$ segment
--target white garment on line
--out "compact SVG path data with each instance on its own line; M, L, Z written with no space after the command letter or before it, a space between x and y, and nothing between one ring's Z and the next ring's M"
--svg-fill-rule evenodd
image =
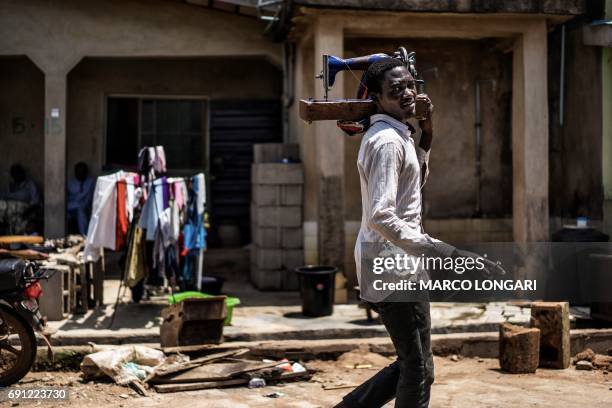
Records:
M205 178L203 173L197 173L194 177L197 181L198 185L197 198L196 196L197 212L199 214L203 214L206 201L206 193Z
M94 261L98 260L101 254L102 248L115 249L116 239L116 223L117 203L116 182L126 176L122 170L112 174L98 177L94 193L92 208L92 214L89 225L85 244L84 257L86 260L90 255Z

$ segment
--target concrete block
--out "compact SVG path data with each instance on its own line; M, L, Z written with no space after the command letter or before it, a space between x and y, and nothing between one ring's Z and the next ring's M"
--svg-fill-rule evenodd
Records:
M302 249L278 249L262 248L252 245L251 262L259 268L262 269L287 269L292 270L304 264L304 253Z
M507 323L500 324L499 341L499 360L501 369L510 373L534 373L538 367L539 361L539 350L540 330L536 328L525 328Z
M303 188L302 184L281 184L277 185L271 184L252 184L252 201L258 205L268 206L281 205L286 206L297 205L301 206L303 201Z
M281 255L283 267L290 270L294 270L296 268L304 265L304 251L301 249L286 249L282 251L282 257Z
M286 271L275 269L268 270L260 268L256 265L252 264L250 278L251 276L251 281L258 289L263 290L278 290L282 288L283 284L284 272Z
M251 261L253 265L260 269L277 270L281 269L282 265L282 261L281 257L282 249L274 249L260 248L255 245L252 245L251 250Z
M254 163L272 163L279 162L284 158L290 158L294 160L299 160L300 158L299 144L266 143L264 144L257 144L253 145L253 151Z
M42 269L47 270L51 278L39 281L43 290L43 294L39 300L39 306L42 315L47 317L48 321L56 321L63 320L70 312L70 298L71 294L70 287L70 276L71 268L67 265L55 265L51 266L42 266Z
M252 165L252 184L303 184L304 178L302 163L292 163L288 164L280 163L257 163Z
M255 204L251 204L251 219L254 224L259 227L301 227L302 223L302 206L259 206Z
M294 271L285 269L274 269L268 270L259 268L255 265L251 265L251 281L259 290L280 290L293 291L299 289L299 283L297 274Z
M541 333L540 336L539 367L543 367L564 369L569 367L571 354L570 347L570 335L569 302L534 302L531 306L531 326L539 329Z
M265 248L299 249L303 247L303 233L302 228L298 227L282 228L284 227L259 227L255 225L252 225L252 240L258 247Z

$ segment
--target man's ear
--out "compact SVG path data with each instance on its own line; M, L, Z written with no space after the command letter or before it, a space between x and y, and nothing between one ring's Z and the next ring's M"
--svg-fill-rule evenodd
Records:
M371 92L369 95L370 98L375 104L378 112L379 111L381 110L380 99L380 94L376 92Z

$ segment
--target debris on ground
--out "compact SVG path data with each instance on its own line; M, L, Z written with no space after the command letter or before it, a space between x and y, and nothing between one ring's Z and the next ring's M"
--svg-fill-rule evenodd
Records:
M574 356L573 361L576 366L576 369L588 370L589 369L595 369L607 371L612 371L612 356L608 355L599 354L595 353L592 349L588 348L578 353ZM592 368L587 368L589 366Z
M576 369L578 370L582 370L589 371L594 369L594 367L592 363L588 361L584 360L580 361L579 360L576 364Z
M140 395L147 395L147 387L151 387L161 393L248 385L251 388L265 387L268 382L277 382L289 380L309 379L312 373L303 365L298 362L283 359L279 361L269 360L250 360L241 358L249 349L233 349L206 355L192 359L187 355L180 353L166 355L162 351L143 346L123 346L95 352L86 356L81 365L81 370L86 379L110 378L118 385L128 385Z
M274 393L265 394L264 397L273 398L279 398L285 395L284 393L280 392L272 392Z
M115 348L111 348L101 351L95 352L86 356L81 364L81 370L86 378L93 379L108 376L116 383L120 385L126 385L135 382L141 383L147 375L152 373L155 367L161 365L165 359L164 353L159 350L143 346L136 345L134 346L124 346Z
M248 383L248 388L262 388L266 386L266 383L264 379L260 378L251 378Z

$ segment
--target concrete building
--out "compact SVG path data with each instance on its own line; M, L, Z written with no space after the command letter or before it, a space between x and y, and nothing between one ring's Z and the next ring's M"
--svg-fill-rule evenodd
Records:
M355 163L360 139L343 136L332 121L304 124L297 115L299 98L322 96L323 85L313 77L321 71L320 55L356 56L377 52L393 52L400 45L417 52L418 65L436 109L436 133L431 160L431 175L425 190L425 228L430 234L449 241L543 241L566 220L583 214L609 233L612 229L612 156L611 87L610 24L590 25L612 10L610 2L557 0L541 2L303 0L285 1L280 8L258 8L256 0L174 1L107 0L87 3L69 0L59 3L37 0L20 1L2 0L0 4L0 85L0 147L5 159L0 164L0 187L7 184L7 168L14 162L21 162L44 189L45 234L54 237L65 233L65 182L76 162L85 161L96 175L118 166L132 165L139 145L151 140L162 142L183 139L185 143L168 143L177 175L201 169L211 176L212 224L235 216L241 228L248 225L248 159L253 142L280 141L299 143L305 168L304 230L306 263L331 263L342 267L352 282L354 274L352 251L361 216L359 184ZM147 122L172 111L184 112L196 123L189 130L147 128ZM340 74L330 96L353 96L359 80L347 72ZM278 12L276 21L260 20L260 13ZM481 152L481 171L476 166L476 151ZM474 138L476 125L481 127L481 140ZM475 123L478 109L482 123ZM476 92L481 102L476 109Z

